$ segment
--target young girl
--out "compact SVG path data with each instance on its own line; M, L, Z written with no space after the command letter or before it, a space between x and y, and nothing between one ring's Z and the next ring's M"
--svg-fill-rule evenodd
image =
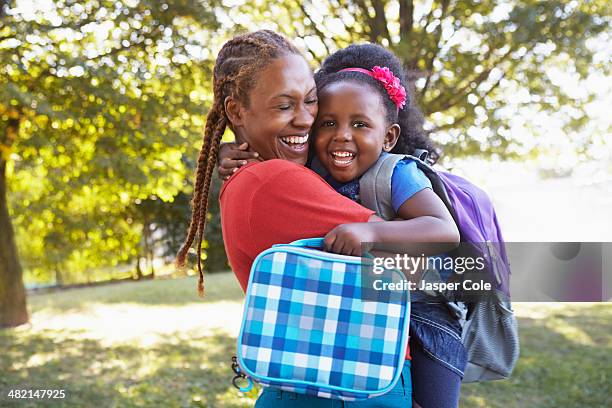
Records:
M408 96L401 77L402 69L396 57L384 48L371 44L356 46L351 46L328 57L315 75L319 98L319 112L313 130L316 157L312 166L340 193L359 202L359 179L378 159L380 155L389 152L409 154L417 142L420 147L431 148L431 144L416 125L422 121L422 116ZM391 179L392 205L396 216L407 221L367 226L352 224L339 226L326 236L327 249L333 252L355 255L360 255L361 242L404 243L450 243L459 241L458 232L453 220L443 203L433 191L427 177L417 169L416 163L408 160L398 162ZM352 229L357 230L355 234L349 234ZM319 162L325 170L320 171ZM372 238L370 242L364 236Z
M314 127L314 143L316 158L328 173L322 175L336 190L354 200L359 200L359 178L386 152L410 154L417 148L434 150L422 131L423 118L410 95L399 60L391 53L376 44L350 46L328 57L315 75L319 98L319 111ZM415 406L444 408L457 406L461 381L466 362L466 353L461 341L461 327L443 303L428 303L425 296L418 292L412 294L412 307L410 329L410 344L412 383ZM412 160L402 160L395 166L391 179L392 205L397 217L406 220L380 224L391 224L398 229L391 231L388 225L383 233L377 233L378 225L345 224L337 227L326 236L329 251L360 254L360 242L369 242L362 235L372 234L372 242L457 242L459 238L457 228L443 203L431 188L430 182ZM353 229L363 237L356 241L345 231Z
M359 202L359 178L386 152L410 154L417 148L433 149L422 130L423 118L410 95L400 62L392 53L377 45L368 44L350 46L328 57L315 75L319 100L319 112L313 128L315 156L311 164L339 193ZM402 160L396 165L391 178L392 205L400 221L375 223L343 224L330 231L325 238L327 251L359 256L362 242L400 243L450 243L459 241L457 228L443 203L431 188L430 182L412 160ZM414 292L410 328L410 345L412 382L415 407L457 407L461 380L466 362L465 350L461 342L461 327L442 303L427 303L419 293ZM241 159L249 157L246 152L237 154L227 150L223 156ZM222 167L235 163L226 159Z

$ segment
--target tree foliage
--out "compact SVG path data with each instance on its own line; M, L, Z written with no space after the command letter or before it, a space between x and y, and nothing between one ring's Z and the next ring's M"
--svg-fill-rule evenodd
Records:
M495 154L502 158L514 156L521 148L509 130L513 119L521 107L550 112L567 111L566 130L570 133L581 128L588 119L587 104L590 99L589 95L577 99L569 94L563 83L556 83L548 74L551 67L560 67L581 80L596 71L609 73L609 58L593 58L598 51L591 40L609 41L610 3L604 0L594 0L581 2L556 0L550 1L529 0L509 1L474 0L467 1L445 0L420 1L410 0L288 0L280 2L246 2L228 12L228 18L249 28L251 23L240 18L244 14L251 15L256 24L264 24L302 40L303 45L314 61L319 62L328 54L351 43L374 42L391 48L402 60L414 79L420 104L430 122L432 135L445 146L446 153L452 157ZM518 92L521 97L511 109L507 109L510 101Z
M299 0L226 2L191 0L113 0L34 2L14 0L0 6L0 175L8 188L8 212L0 225L14 225L21 258L28 276L37 280L65 282L95 280L107 276L98 271L101 266L115 265L155 254L170 257L179 246L189 219L192 177L207 110L211 102L211 72L218 49L225 40L239 32L268 27L286 34L305 50L314 67L328 54L351 43L374 41L394 50L410 70L419 102L426 115L432 135L444 145L446 157L478 154L508 157L525 152L509 129L522 108L563 114L568 131L580 130L587 120L588 93L575 98L563 83L548 75L554 67L580 80L596 72L609 74L609 59L598 54L597 44L609 42L610 6L603 0L579 2L522 0L518 1ZM226 267L216 197L211 199L206 269ZM9 254L12 236L3 228L0 242ZM586 144L602 135L592 134L580 143ZM0 266L0 290L5 280ZM20 277L16 267L5 269Z
M182 157L195 157L209 99L209 84L214 57L209 50L219 26L214 16L213 4L184 0L162 3L147 1L67 1L55 1L50 9L37 8L36 3L11 2L3 7L0 22L0 143L8 171L10 207L13 221L18 230L18 244L27 269L45 278L54 271L62 271L64 278L102 264L116 264L138 257L144 223L130 214L137 214L137 202L156 200L170 204L181 191L190 192L192 168Z

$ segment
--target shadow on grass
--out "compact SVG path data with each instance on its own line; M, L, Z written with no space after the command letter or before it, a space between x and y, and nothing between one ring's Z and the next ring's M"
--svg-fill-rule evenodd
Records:
M197 293L197 279L193 277L126 282L100 286L70 289L51 293L30 295L28 300L32 311L34 312L44 309L61 312L82 310L92 303L112 304L125 303L160 306L181 306L206 302L231 301L242 301L244 295L233 273L228 272L205 275L206 290L204 298L200 298Z
M612 366L611 362L612 340L610 332L612 324L612 315L610 305L595 305L590 307L574 308L570 306L565 310L555 314L546 319L520 318L519 323L521 342L521 355L511 379L497 382L465 384L462 388L461 408L484 407L490 408L505 407L603 407L609 404L609 384L612 377Z
M10 331L0 332L0 346L5 352L0 355L1 386L0 406L39 407L41 401L31 400L9 401L6 397L9 389L66 389L66 399L54 401L53 406L70 407L116 406L123 407L159 406L168 407L252 407L256 393L246 397L231 386L232 373L229 360L235 352L235 339L222 332L217 332L211 336L193 338L187 332L168 336L167 341L145 348L134 345L122 345L107 347L95 340L79 338L78 332L48 331L38 334Z
M0 406L6 406L6 389L17 386L67 390L67 398L54 406L78 407L103 406L137 407L142 406L186 407L248 407L253 405L255 395L246 398L231 386L230 359L235 350L235 339L220 330L209 336L186 331L169 334L163 342L147 347L130 344L107 346L95 340L84 339L83 333L64 330L45 330L40 332L20 330L0 331ZM611 351L612 309L609 304L565 305L549 313L547 318L520 318L521 356L511 380L466 385L462 389L461 407L593 407L608 406L609 383L612 376ZM117 304L139 304L180 308L200 301L195 294L195 277L113 285L111 290L91 288L31 297L32 310L50 310L59 314L100 303ZM242 301L243 294L232 273L208 275L206 281L207 294L204 302L235 302ZM210 310L222 316L227 314L222 303ZM20 401L19 406L39 406L36 401Z

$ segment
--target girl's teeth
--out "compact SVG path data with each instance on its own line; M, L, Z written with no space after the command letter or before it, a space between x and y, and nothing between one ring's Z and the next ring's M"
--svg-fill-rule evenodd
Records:
M332 155L334 155L336 157L350 157L350 158L354 157L354 154L349 152L333 152Z
M332 152L333 161L338 165L345 166L345 165L349 165L355 157L355 153L353 153L345 151L338 151L336 152Z

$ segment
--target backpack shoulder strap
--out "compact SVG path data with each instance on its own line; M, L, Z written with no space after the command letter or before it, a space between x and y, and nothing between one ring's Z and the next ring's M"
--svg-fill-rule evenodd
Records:
M374 211L385 220L392 220L396 215L392 206L391 193L391 180L396 163L408 156L396 154L382 154L375 164L369 168L360 179L360 201L362 205Z

